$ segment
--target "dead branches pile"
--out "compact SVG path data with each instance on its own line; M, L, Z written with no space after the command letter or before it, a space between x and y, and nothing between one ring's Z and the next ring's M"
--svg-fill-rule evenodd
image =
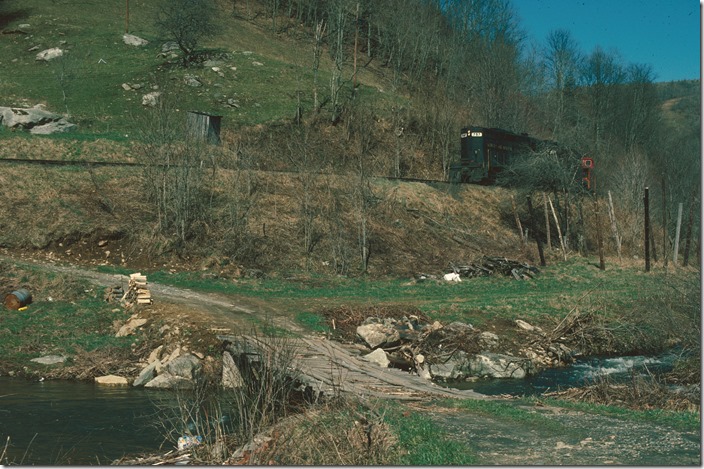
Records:
M673 390L654 375L643 376L633 373L630 383L615 383L606 376L597 378L594 384L587 386L542 394L546 397L557 398L577 402L585 402L602 405L615 405L636 410L665 409L675 411L683 411L698 412L700 408L700 393L699 386L695 386Z
M518 280L525 280L533 278L540 272L536 267L515 260L511 260L504 257L495 257L483 256L479 261L465 265L460 265L450 264L450 268L456 273L463 277L469 278L487 276L498 274L503 276L512 277Z

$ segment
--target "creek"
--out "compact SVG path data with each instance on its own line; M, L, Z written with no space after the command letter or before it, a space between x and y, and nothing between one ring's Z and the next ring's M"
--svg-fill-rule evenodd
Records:
M0 456L10 437L5 457L0 464L43 465L90 465L107 464L127 454L157 451L164 442L163 431L153 424L158 421L158 410L155 398L160 392L128 387L99 386L92 383L64 381L30 381L0 376ZM163 448L172 449L173 444L165 443Z
M679 355L674 351L670 351L657 356L592 357L578 360L569 367L552 368L546 369L525 379L480 379L472 381L445 383L445 386L461 389L470 389L485 395L497 395L506 394L516 396L533 396L540 395L546 392L562 390L590 384L601 378L606 377L612 382L619 383L632 379L633 373L641 375L654 374L670 371Z
M31 381L0 377L0 456L9 436L10 441L2 464L43 465L88 465L107 464L123 456L171 450L175 446L165 440L163 430L156 425L160 419L159 408L163 408L168 393L140 388L99 386L92 383L64 381ZM550 391L583 385L600 376L607 375L616 381L630 379L632 372L641 373L668 371L678 354L671 352L655 357L640 356L608 358L592 358L579 361L570 367L549 369L526 379L500 379L445 384L454 388L471 389L486 395L537 395Z

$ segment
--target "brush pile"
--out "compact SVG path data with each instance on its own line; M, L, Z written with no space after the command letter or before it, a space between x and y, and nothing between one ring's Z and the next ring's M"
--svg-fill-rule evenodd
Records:
M500 275L514 278L518 280L525 280L533 278L540 272L536 267L515 260L511 260L504 257L494 257L484 256L478 261L464 265L449 264L452 271L460 275L461 277L470 278L495 275Z

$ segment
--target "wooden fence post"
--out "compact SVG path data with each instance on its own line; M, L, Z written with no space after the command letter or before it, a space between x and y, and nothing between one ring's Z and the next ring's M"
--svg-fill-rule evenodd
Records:
M644 195L644 229L645 233L644 235L645 257L645 271L648 272L650 271L650 230L649 207L649 188L645 186Z
M567 261L565 242L563 238L560 226L554 207L550 198L548 196L548 200L550 207L556 226L558 232L558 236L560 241L560 244L563 255L563 260Z
M679 244L682 215L683 203L680 202L678 205L678 213L677 217L676 230L674 246L673 257L673 263L677 266L678 258Z
M531 231L533 232L533 236L536 241L538 249L540 260L540 266L546 266L545 258L541 241L540 240L535 229L535 220L531 198L530 196L527 196L527 202L531 223Z
M618 230L612 198L611 192L608 190L608 213L610 221L612 233L616 245L617 253L620 262L622 261L621 250L621 239Z
M546 243L548 250L552 250L551 241L551 237L550 222L549 218L548 211L547 197L544 191L542 194L544 209L544 213L546 228Z
M690 201L690 206L688 220L688 224L685 245L684 257L683 262L683 266L688 266L690 249L691 243L692 234L693 214L694 206L696 202L694 195Z
M599 204L598 197L595 196L594 200L595 206L595 215L596 223L597 239L598 247L600 262L599 267L601 271L605 270L605 264L603 244L603 239L601 229L600 213L599 208Z
M521 239L523 245L527 244L526 243L519 215L518 214L514 196L512 194L511 196L511 200L512 208L515 220Z
M668 265L667 246L667 238L668 240L667 231L667 215L666 192L666 184L664 176L662 178L662 208L663 228L662 226L663 234L663 264L666 269Z

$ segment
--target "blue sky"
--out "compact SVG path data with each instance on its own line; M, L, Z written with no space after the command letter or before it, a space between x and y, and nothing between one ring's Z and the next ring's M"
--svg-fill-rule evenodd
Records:
M598 44L606 51L617 51L625 64L635 63L652 65L656 81L668 81L700 78L701 47L700 4L698 0L511 0L518 15L520 25L528 35L527 40L542 47L549 32L558 29L568 29L578 44L582 53L590 54Z

